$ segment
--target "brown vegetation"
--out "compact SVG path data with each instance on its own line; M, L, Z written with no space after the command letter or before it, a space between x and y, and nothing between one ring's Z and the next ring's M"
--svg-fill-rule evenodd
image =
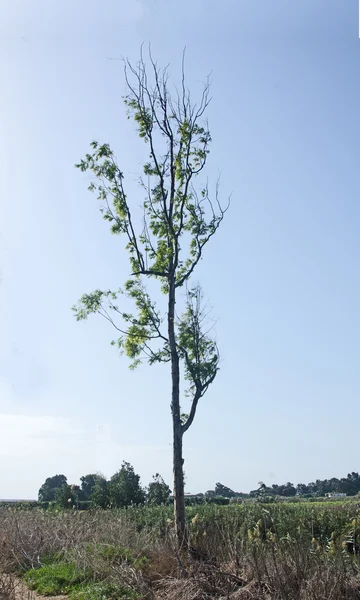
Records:
M99 575L109 582L117 582L131 591L138 598L153 600L208 600L212 599L233 600L325 600L360 599L360 563L358 557L347 553L340 544L323 547L315 543L310 544L304 539L291 537L279 538L269 531L266 539L245 532L231 536L219 527L209 528L201 533L202 544L197 536L193 536L193 549L189 555L181 556L177 553L174 533L171 524L160 536L158 527L139 527L126 515L126 511L46 512L38 510L20 511L5 509L0 511L1 582L0 589L0 600L19 600L18 577L26 570L40 567L46 558L56 555L92 572L95 581ZM132 560L110 560L99 549L121 547L131 552Z

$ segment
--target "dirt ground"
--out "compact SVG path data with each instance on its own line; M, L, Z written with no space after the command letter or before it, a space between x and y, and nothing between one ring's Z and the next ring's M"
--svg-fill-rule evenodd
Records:
M0 586L0 600L49 600L49 597L44 597L31 590L25 585L23 581L17 578L5 576ZM67 600L67 596L63 595L58 595L60 596L56 596L56 600Z

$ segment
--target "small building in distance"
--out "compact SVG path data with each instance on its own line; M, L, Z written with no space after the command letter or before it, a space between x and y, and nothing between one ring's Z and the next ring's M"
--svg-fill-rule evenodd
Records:
M346 497L348 495L345 493L336 492L326 493L326 497L329 498L337 499Z

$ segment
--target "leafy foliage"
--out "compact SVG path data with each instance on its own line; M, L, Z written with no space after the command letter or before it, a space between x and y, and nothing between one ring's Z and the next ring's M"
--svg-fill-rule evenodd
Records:
M124 461L120 470L111 477L109 484L109 494L111 506L115 507L119 507L142 504L145 502L145 493L140 484L140 476L135 473L134 469L130 463Z
M215 493L217 496L221 496L229 498L231 498L236 496L236 492L235 492L226 486L225 486L219 482L215 484Z
M147 499L149 504L154 505L160 505L167 504L169 500L169 496L171 491L169 487L159 473L156 473L153 477L153 481L149 484L148 489Z
M169 500L170 489L158 473L154 477L147 490L143 489L140 484L140 476L134 472L134 467L129 463L124 461L120 469L108 480L101 474L88 474L81 477L81 487L68 484L65 475L58 478L49 478L45 481L59 483L66 481L56 489L51 501L44 501L37 503L26 503L19 505L19 508L28 507L36 507L41 506L45 508L55 502L58 507L84 509L92 507L97 508L120 507L143 504L147 501L152 504L160 504L165 503ZM12 506L8 502L5 506Z
M84 571L73 564L65 561L60 561L51 563L37 569L32 569L25 574L25 580L30 588L45 596L54 596L67 593L73 589L77 585L82 583L87 580L87 575Z
M56 490L55 499L56 503L63 508L70 508L77 507L80 501L82 501L85 499L82 491L79 486L75 485L70 485L66 483Z
M129 92L125 100L129 118L133 118L138 128L139 137L147 144L149 154L140 177L140 186L144 192L142 229L137 229L133 214L136 201L128 199L124 186L124 175L109 144L92 141L89 153L76 165L81 171L93 173L94 177L89 189L96 193L101 205L102 216L110 225L111 232L125 238L130 263L131 277L120 290L99 290L83 295L74 310L77 320L84 320L91 314L99 314L109 322L120 335L111 342L131 359L130 367L134 368L142 362L167 362L179 358L183 360L193 409L182 423L184 432L192 424L198 401L213 381L218 370L219 358L217 346L202 327L201 292L199 286L192 287L187 294L185 312L176 323L172 315L175 304L175 291L188 282L200 260L205 246L218 229L226 211L220 205L217 185L213 197L207 184L195 187L196 178L204 169L210 149L211 135L203 116L209 102L209 81L205 84L200 103L193 103L183 80L181 92L173 99L169 94L167 69L161 72L150 56L153 79L152 86L142 57L136 69L128 63L125 72ZM172 308L167 315L168 327L164 327L165 315L160 312L145 286L145 279L159 279L161 291L167 295ZM129 298L136 309L130 313L123 307Z
M269 488L261 481L259 489L250 491L250 496L257 496L261 495L274 496L292 497L296 495L302 497L312 497L319 498L323 497L327 494L336 493L346 494L348 496L353 496L360 493L360 475L356 472L350 472L347 476L340 479L334 477L329 479L322 480L318 479L314 482L306 484L300 483L296 486L290 482L283 484L274 484Z
M91 502L94 507L101 508L105 508L109 505L110 501L109 494L109 485L106 479L102 476L98 476L92 489L91 497Z
M59 488L61 488L65 485L67 485L67 478L63 475L56 475L46 479L44 483L39 490L38 495L39 502L49 502L55 500L56 492Z
M81 482L81 489L83 493L85 501L86 500L90 500L96 483L101 476L97 474L86 474L88 475L81 476L80 480Z

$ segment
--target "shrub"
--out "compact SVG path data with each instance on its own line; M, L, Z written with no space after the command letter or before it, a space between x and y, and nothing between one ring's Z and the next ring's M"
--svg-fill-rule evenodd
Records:
M26 572L24 579L30 588L45 596L54 596L62 594L68 594L74 587L87 581L89 574L75 565L64 561L47 564L37 569L32 569Z

